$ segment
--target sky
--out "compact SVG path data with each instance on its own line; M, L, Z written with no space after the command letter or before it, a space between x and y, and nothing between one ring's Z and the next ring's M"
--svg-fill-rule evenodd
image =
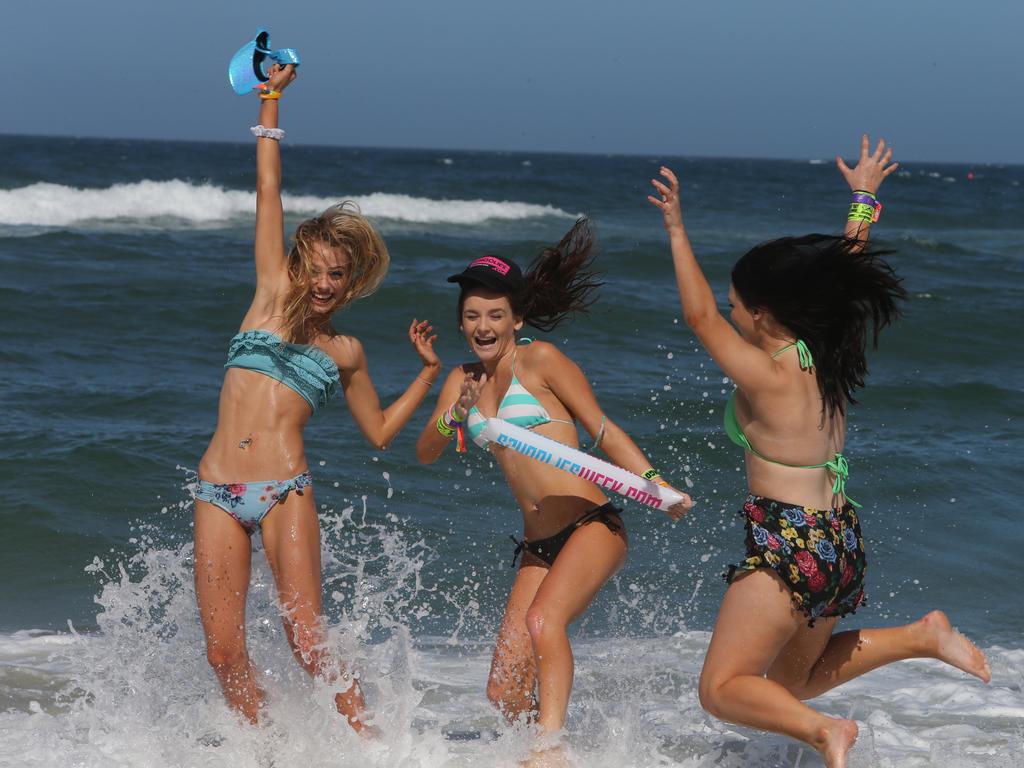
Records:
M355 146L828 159L863 132L890 139L901 159L977 163L1024 163L1024 2L930 0L831 2L827 0L631 0L522 0L500 3L483 0L252 0L180 0L159 4L144 0L38 0L32 4L2 0L8 75L0 103L0 133L228 141L247 141L256 116L255 98L235 96L226 82L229 57L262 26L269 29L274 47L296 47L302 58L298 81L286 92L282 122L292 143Z

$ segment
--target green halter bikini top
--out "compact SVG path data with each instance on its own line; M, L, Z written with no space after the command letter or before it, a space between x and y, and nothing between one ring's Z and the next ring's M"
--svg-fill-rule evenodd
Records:
M845 484L849 476L847 459L837 451L832 460L815 465L795 465L770 459L754 449L738 423L735 410L735 390L727 402L724 417L725 432L733 443L767 462L786 467L806 469L827 469L834 477L832 490L833 494L842 495L856 508L862 506L845 494ZM813 366L813 358L805 342L798 340L773 353L773 359L791 348L796 347L801 370L810 370Z

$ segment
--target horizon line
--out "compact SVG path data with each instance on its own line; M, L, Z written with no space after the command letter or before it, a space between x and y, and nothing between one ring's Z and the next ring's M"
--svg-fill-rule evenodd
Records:
M416 146L344 144L329 144L314 142L289 142L290 146L312 148L417 152L515 154L604 157L672 158L710 160L741 160L809 163L814 162L823 164L834 162L835 157L783 157L701 154L674 154L666 152L600 151L581 151L530 149L463 148ZM47 139L60 139L80 141L121 141L202 144L246 145L251 143L245 140L101 136L38 133L34 134L0 132L0 138ZM905 163L929 163L943 165L970 166L1024 167L1024 162L902 159L897 161L901 166Z

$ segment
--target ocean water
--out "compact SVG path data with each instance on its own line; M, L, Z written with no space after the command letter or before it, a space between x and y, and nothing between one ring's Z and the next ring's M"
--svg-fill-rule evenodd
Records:
M3 482L0 612L0 766L512 766L529 750L528 733L501 725L483 695L493 638L511 579L509 533L519 533L517 513L497 468L479 451L420 467L413 446L426 407L386 453L371 452L338 402L314 418L306 434L324 533L325 600L334 648L358 667L384 741L364 746L340 725L327 691L309 681L289 657L264 558L254 558L248 625L252 653L267 686L273 723L259 732L239 725L227 710L206 661L191 581L190 481L212 430L225 350L252 292L253 145L54 139L0 136L0 324L0 470ZM635 504L627 506L630 560L573 630L578 672L567 727L568 746L586 766L820 766L817 756L790 740L721 724L700 711L694 688L724 585L719 575L741 550L742 458L720 431L728 384L681 322L664 231L644 196L660 162L671 164L683 179L684 214L698 255L723 300L731 264L749 245L778 235L841 229L847 195L829 162L372 150L285 145L285 203L290 225L340 199L355 199L386 235L394 265L381 291L335 318L338 328L363 340L382 399L392 400L419 368L404 333L412 316L434 320L446 365L466 359L455 325L455 288L443 280L480 252L499 252L526 262L585 213L594 219L606 284L591 314L546 336L582 365L608 415L624 426L675 484L691 486L698 506L678 525ZM990 655L994 677L989 687L932 661L905 662L866 676L815 701L826 712L858 719L861 731L853 766L1017 766L1024 743L1024 609L1015 566L1024 543L1020 516L1024 357L1015 322L1024 301L1024 168L909 163L881 189L886 211L876 238L897 251L892 259L912 295L903 321L885 332L851 423L848 453L869 547L868 604L845 627L898 625L939 607Z

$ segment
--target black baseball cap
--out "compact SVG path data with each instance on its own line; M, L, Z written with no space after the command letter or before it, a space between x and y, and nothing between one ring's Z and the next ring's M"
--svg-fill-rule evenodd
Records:
M479 284L501 293L515 294L524 286L524 281L520 267L513 261L502 256L486 255L473 260L462 272L447 278L447 282L458 283L464 288L469 284Z

